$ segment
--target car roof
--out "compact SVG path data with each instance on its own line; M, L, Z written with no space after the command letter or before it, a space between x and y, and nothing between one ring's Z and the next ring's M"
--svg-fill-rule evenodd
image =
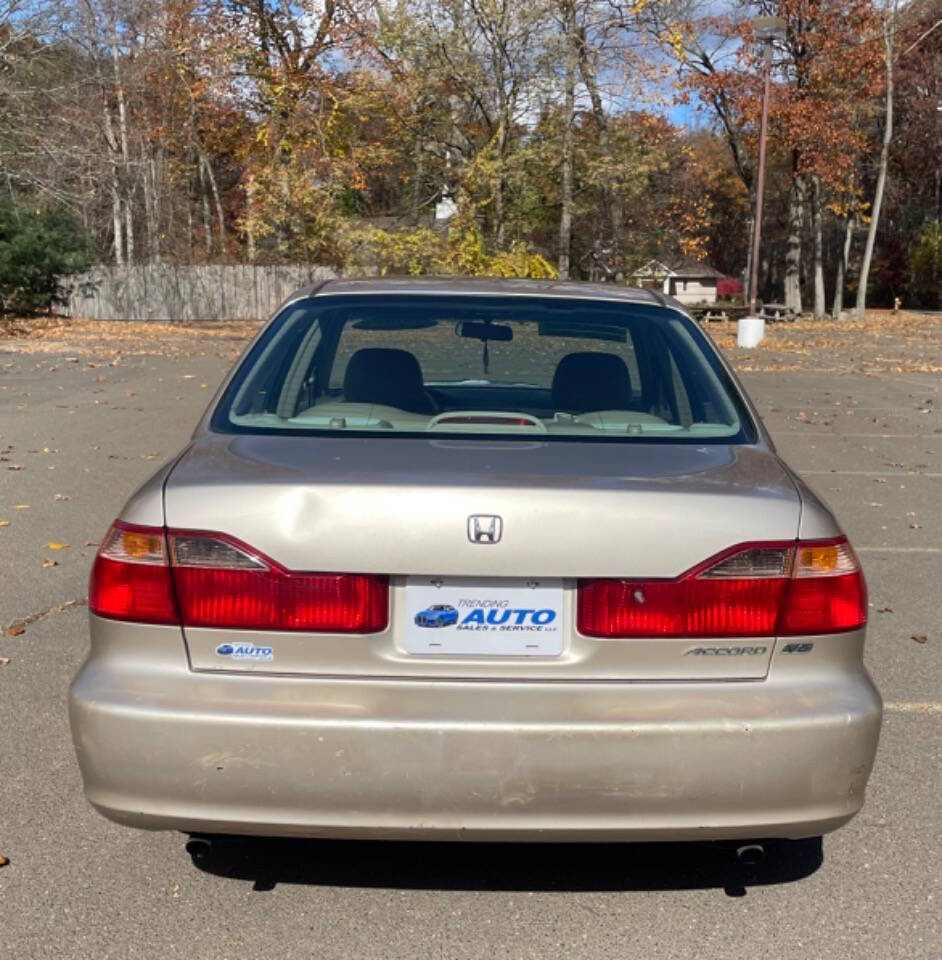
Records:
M614 284L524 279L451 277L415 277L343 278L317 283L299 290L288 301L304 298L356 294L440 294L494 296L536 296L560 298L602 300L659 306L686 312L680 303L656 290Z

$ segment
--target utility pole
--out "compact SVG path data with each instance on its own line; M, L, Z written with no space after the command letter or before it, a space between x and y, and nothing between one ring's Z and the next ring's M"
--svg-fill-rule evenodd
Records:
M756 208L753 229L749 284L749 315L756 315L757 303L758 270L764 195L765 165L767 138L769 99L771 95L771 73L773 44L776 39L785 39L785 22L778 17L759 17L752 22L756 36L764 45L763 68L763 82L764 86L761 113L759 151L756 191Z

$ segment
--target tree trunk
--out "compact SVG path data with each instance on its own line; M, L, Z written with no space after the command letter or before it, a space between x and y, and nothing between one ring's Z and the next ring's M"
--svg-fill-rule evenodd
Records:
M573 165L575 97L575 56L574 11L571 3L566 3L565 8L564 32L565 50L565 78L563 122L561 208L560 212L558 266L559 279L566 280L570 278L570 261L573 191Z
M131 195L127 190L123 203L125 224L126 259L128 265L134 264L135 252L133 225L133 215L131 205Z
M784 297L786 306L799 314L802 310L801 279L802 233L804 222L805 186L803 178L795 173L789 199L789 208L787 242L785 258Z
M217 182L211 165L205 153L202 153L201 157L207 180L213 198L218 226L217 228L219 240L219 252L224 254L226 243L226 233L223 208Z
M843 307L844 286L852 241L855 216L849 212L845 221L845 228L842 255L839 261L835 281L835 289L832 310L832 317L836 320L840 319Z
M892 141L894 85L893 50L897 3L894 1L891 11L884 20L884 32L886 75L886 117L874 197L859 279L855 311L858 318L863 318L866 308L867 288L887 175L889 150Z
M153 210L153 242L152 259L159 264L161 260L161 219L162 215L160 186L162 163L162 148L158 153L157 158L151 161L152 204Z
M111 187L115 264L119 267L124 266L124 256L122 231L121 204L116 171L112 167L112 182Z
M149 157L143 167L143 175L142 179L145 215L145 227L147 243L147 258L151 263L160 263L160 209L158 179L158 161L153 157ZM146 151L142 141L141 146L142 157Z
M589 59L585 27L578 36L578 49L579 71L589 94L593 115L598 131L599 147L603 155L614 165L615 161L610 142L608 118L604 108L594 68ZM610 237L616 282L624 279L623 262L622 237L624 214L621 193L607 184L603 189L603 204L608 213L610 229Z
M422 137L417 135L413 148L414 164L415 170L413 180L413 188L411 202L410 222L414 227L418 224L420 213L421 195L423 190L424 174L424 165L425 151Z
M255 184L254 177L249 173L246 188L246 210L245 223L246 245L246 255L249 263L254 263L256 259L256 247L254 227L254 200Z
M816 175L812 179L812 216L813 238L813 268L814 296L813 313L815 319L823 319L826 315L826 299L823 260L823 226L821 186L820 179Z
M133 212L132 206L133 198L133 187L131 173L125 93L120 67L120 58L117 41L116 15L112 8L112 18L111 29L112 33L111 48L114 82L114 90L117 108L119 143L122 163L123 201L125 224L126 262L132 265L135 256L134 247Z
M497 135L497 171L495 187L494 210L495 215L494 232L495 245L500 250L504 248L505 234L505 189L504 160L509 133L509 119L502 116Z
M124 249L121 194L118 164L118 144L114 133L110 110L107 101L103 79L99 68L98 77L102 100L102 107L103 131L108 150L113 223L115 262L117 266L124 266Z
M142 191L144 206L144 223L147 257L148 261L152 260L154 247L154 219L152 185L152 172L150 159L143 164L142 177Z
M201 160L198 167L199 173L201 203L205 253L207 258L211 257L212 249L212 226L208 190L206 182L205 167Z

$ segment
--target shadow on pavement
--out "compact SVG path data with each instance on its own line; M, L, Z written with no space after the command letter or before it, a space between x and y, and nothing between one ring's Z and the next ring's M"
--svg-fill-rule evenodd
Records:
M267 891L282 883L326 886L400 888L417 890L536 891L567 892L669 890L722 888L731 896L744 896L747 888L793 882L813 874L824 861L821 838L766 843L766 858L759 864L746 866L736 861L735 845L700 843L626 844L505 844L236 838L214 838L211 848L192 858L197 869L222 877L251 881L256 891Z

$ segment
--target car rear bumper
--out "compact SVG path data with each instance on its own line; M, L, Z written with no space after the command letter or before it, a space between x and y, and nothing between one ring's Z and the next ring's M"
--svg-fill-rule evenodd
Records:
M877 744L883 705L864 669L823 670L809 682L780 678L732 683L606 683L470 682L299 678L190 672L177 632L174 652L155 657L155 649L169 643L166 628L145 628L141 645L124 644L120 653L94 651L73 684L70 701L73 736L88 798L105 817L137 827L237 834L511 840L665 840L811 836L838 828L860 809Z

